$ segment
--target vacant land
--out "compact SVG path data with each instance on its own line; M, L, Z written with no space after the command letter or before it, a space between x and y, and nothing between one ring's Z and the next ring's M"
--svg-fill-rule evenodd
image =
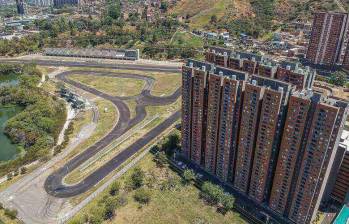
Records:
M96 76L88 75L83 75L76 74L69 76L69 79L79 82L99 90L110 95L115 96L132 96L140 94L145 84L145 82L141 80L135 79L125 78Z
M204 44L204 42L202 38L194 35L185 31L180 31L176 32L172 39L172 40L171 44L177 46L175 45L179 45L183 47L184 47L203 48Z
M116 209L116 216L111 220L102 223L135 224L139 223L146 224L175 223L203 223L222 224L226 223L243 224L248 223L242 219L238 213L233 212L229 212L225 215L218 213L214 207L210 206L203 202L199 195L199 190L192 185L187 186L182 184L178 175L167 167L162 168L158 168L153 160L153 155L149 154L136 166L140 168L144 171L146 176L145 181L146 188L150 191L151 195L150 202L145 205L141 205L133 199L135 192L125 189L134 170L130 170L118 180L123 189L119 194L127 199L127 205ZM89 215L101 210L101 205L108 195L109 188L90 203L68 223L79 223ZM176 186L170 190L163 188L170 178L176 180Z

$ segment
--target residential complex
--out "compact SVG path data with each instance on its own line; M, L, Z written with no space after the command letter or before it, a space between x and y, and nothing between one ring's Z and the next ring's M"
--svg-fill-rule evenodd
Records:
M331 194L328 184L334 161L340 157L337 151L340 138L348 112L348 103L330 96L325 96L313 86L315 72L296 63L276 62L265 57L243 52L235 52L220 48L210 48L206 54L206 62L191 60L183 67L182 140L182 148L185 156L193 162L256 203L268 209L275 215L285 218L291 223L308 224L315 218L321 202Z

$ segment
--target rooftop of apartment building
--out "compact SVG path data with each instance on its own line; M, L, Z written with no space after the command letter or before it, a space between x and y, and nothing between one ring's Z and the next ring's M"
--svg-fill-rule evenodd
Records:
M332 92L328 91L328 90L318 86L307 85L302 89L296 89L295 86L287 82L273 78L258 76L260 75L250 75L246 72L218 66L208 62L200 61L192 59L187 59L187 66L208 71L214 74L223 76L242 81L247 81L248 83L269 88L276 91L281 91L286 92L294 96L313 100L324 103L328 105L343 107L347 107L348 103L345 99L334 96ZM291 69L300 71L298 65L293 63L287 64L289 63L285 62L278 65L281 67L289 67L286 69ZM310 68L309 70L305 70L305 72L310 72ZM348 141L349 144L349 138Z
M279 61L272 58L266 55L260 55L249 52L234 51L229 49L218 47L210 47L208 51L219 55L225 55L230 57L231 58L239 59L242 60L246 59L251 61L255 61L262 65L266 67L272 67L276 68L280 67L285 69L290 70L296 73L306 75L310 73L315 73L315 70L312 69L308 66L304 67L300 62L295 62L284 60Z

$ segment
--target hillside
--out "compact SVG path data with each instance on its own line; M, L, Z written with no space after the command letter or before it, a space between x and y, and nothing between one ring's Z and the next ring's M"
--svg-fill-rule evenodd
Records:
M255 36L259 36L264 33L276 28L279 23L288 22L296 20L311 21L313 12L316 11L348 11L349 7L349 0L181 0L168 13L173 14L180 15L186 18L188 23L191 28L204 28L208 29L225 28L231 31L245 32ZM214 21L211 17L215 15Z

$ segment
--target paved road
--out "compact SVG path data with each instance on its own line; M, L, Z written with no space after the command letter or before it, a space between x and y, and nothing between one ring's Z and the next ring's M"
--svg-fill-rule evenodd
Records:
M118 122L111 132L99 141L71 160L62 167L50 175L46 180L44 185L45 189L50 195L61 198L65 198L75 196L85 192L95 185L110 173L117 168L133 155L135 154L180 118L180 112L178 111L173 114L163 122L150 131L141 138L125 149L101 167L92 173L82 181L75 185L71 185L67 186L63 184L63 178L72 171L111 143L116 139L140 122L146 117L146 112L145 107L155 105L167 105L176 101L181 95L180 89L176 90L172 95L165 97L156 97L151 95L151 89L154 82L154 78L128 73L123 73L117 76L124 78L133 78L145 80L147 84L140 95L134 96L137 104L136 109L136 114L134 118L130 119L130 112L124 100L128 98L112 96L82 84L69 79L68 76L72 74L98 75L101 76L116 76L112 73L83 71L73 71L63 72L55 76L59 79L76 87L108 100L112 102L119 110L119 118ZM157 70L155 66L148 66L145 68L137 68L137 70L146 70L150 69L155 71L163 71L161 67ZM134 69L133 65L130 67L124 67L121 69ZM176 71L173 68L171 72Z
M125 70L137 70L144 71L167 72L178 72L180 71L180 67L170 65L166 66L155 65L147 64L139 64L133 63L135 64L127 63L118 63L117 60L115 64L113 64L99 63L91 61L86 62L70 61L60 61L59 59L55 60L45 60L35 59L31 60L25 59L10 59L2 58L1 60L2 62L11 63L20 63L29 64L33 63L44 66L57 66L74 67L78 67L101 68L105 68Z

